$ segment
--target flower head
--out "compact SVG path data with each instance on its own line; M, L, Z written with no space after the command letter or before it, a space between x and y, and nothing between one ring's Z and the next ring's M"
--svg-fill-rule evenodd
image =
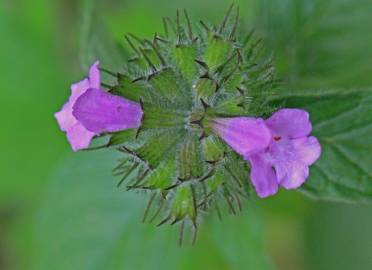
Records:
M99 70L99 62L97 61L91 67L89 73L89 77L71 86L71 95L68 101L59 112L55 113L55 117L61 130L66 132L68 140L73 150L77 151L88 147L93 137L103 132L113 132L129 128L135 128L139 127L142 116L142 111L140 105L136 103L117 96L112 95L101 89L100 75Z
M309 174L309 166L313 164L319 157L321 152L321 147L318 141L315 137L309 135L312 129L312 126L307 112L299 109L282 109L275 113L267 120L246 117L224 118L220 118L214 119L213 129L229 146L251 163L251 179L257 193L261 197L266 197L274 194L278 191L278 187L281 186L287 189L295 189L302 185L305 181Z
M275 194L280 186L289 189L294 189L300 187L306 180L309 175L309 166L313 164L320 156L321 152L321 147L318 141L315 137L309 135L312 129L311 123L309 119L309 115L306 111L298 109L282 109L275 113L268 119L266 120L266 124L270 130L272 139L269 146L261 151L254 153L248 153L243 156L251 162L251 180L256 190L257 194L261 197L266 197Z
M95 62L91 67L89 73L89 77L71 86L71 94L68 101L64 105L59 112L55 113L55 117L58 123L61 130L66 132L68 140L73 150L75 151L86 148L89 146L91 140L95 135L95 133L88 130L73 116L73 106L78 98L83 94L90 88L100 88L100 74L98 68L100 62Z
M218 209L218 205L227 203L230 211L234 213L249 192L246 185L248 169L247 163L233 151L227 151L223 141L252 164L251 169L252 180L259 196L264 197L275 193L280 185L289 188L297 187L307 176L308 165L315 161L313 145L318 145L316 139L308 136L312 128L307 117L290 116L290 121L279 112L267 121L253 116L272 110L269 96L276 91L276 77L271 61L261 58L255 48L257 43L251 32L247 38L238 36L239 11L233 12L231 7L218 26L204 25L202 31L194 31L186 11L182 20L178 13L175 22L178 26L171 32L174 21L164 20L165 35L155 34L153 43L129 33L126 38L131 49L130 61L123 63L122 70L103 70L110 79L110 91L106 92L100 85L100 76L97 62L92 66L89 77L73 86L71 98L56 116L61 128L65 131L74 150L88 147L93 136L103 134L111 136L107 145L120 151L123 156L114 170L120 178L118 185L126 185L128 190L147 190L151 195L144 217L153 211L152 220L159 220L159 224L170 223L192 224L196 227L202 214L209 210ZM133 132L116 132L127 129L140 127L135 137ZM252 117L245 117L248 110Z

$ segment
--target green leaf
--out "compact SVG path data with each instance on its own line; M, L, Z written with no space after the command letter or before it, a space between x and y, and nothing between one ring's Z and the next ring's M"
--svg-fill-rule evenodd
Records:
M144 85L142 81L139 81L133 82L133 80L127 76L122 74L118 74L118 84L113 87L110 91L112 94L121 96L125 98L129 99L133 101L139 102L141 97L147 94L148 90L148 88Z
M218 137L214 136L215 135L210 135L202 140L202 147L204 156L206 161L211 162L215 162L219 160L224 156L225 148L225 147Z
M307 1L288 0L282 1L270 0L258 1L257 19L259 27L265 40L265 45L275 52L276 64L281 77L289 88L316 88L365 87L371 84L370 76L372 69L370 62L372 55L370 48L372 40L372 32L370 28L372 21L370 10L372 9L372 1L368 0L355 1L351 0Z
M208 38L207 46L205 50L204 59L205 63L207 64L210 69L214 70L224 63L229 56L232 50L232 43L223 39L220 37L210 34Z
M252 190L247 179L248 164L244 159L243 161L238 154L234 152L231 152L227 154L225 162L223 172L231 179L228 181L226 181L226 186L230 186L232 191L238 190L238 192L242 193L241 195L245 196L249 194Z
M181 128L185 125L187 114L183 111L181 111L175 108L172 108L166 104L162 105L155 104L147 102L144 102L144 115L142 121L142 128L151 128L155 129L162 128Z
M173 153L175 149L174 149L176 144L184 134L184 130L177 130L173 131L164 131L153 134L147 141L144 145L137 149L133 150L141 159L145 160L149 164L150 168L156 168L160 163L164 159Z
M217 104L209 111L212 113L219 116L227 116L225 115L234 116L240 116L245 114L244 103L246 98L243 96L236 96L236 97L226 100L223 101Z
M237 72L233 70L231 73L226 75L222 80L223 86L228 92L235 92L237 89L237 87L240 87L243 81L243 77L242 74Z
M116 146L132 140L135 139L137 133L137 129L128 129L116 133L111 136L109 141L108 146Z
M172 185L173 179L175 175L176 165L175 159L171 158L169 158L161 163L156 169L157 170L152 171L150 175L146 178L146 181L143 187L151 189L159 189L164 190Z
M151 84L155 89L157 91L171 102L179 104L185 106L189 105L191 96L186 96L185 92L180 83L177 76L172 68L164 68L150 76L149 80L149 84Z
M181 185L176 188L175 195L173 202L172 210L172 214L176 222L183 219L187 217L194 221L195 221L197 212L196 202L195 199L195 195L191 185L187 183Z
M141 217L141 210L144 206L142 197L138 194L127 193L115 188L115 181L110 175L107 168L119 157L117 153L104 152L91 153L78 153L68 157L60 164L52 178L36 220L33 265L32 270L54 270L77 269L81 270L104 269L108 270L129 269L139 269L148 270L157 268L166 270L170 269L181 270L193 269L197 270L208 269L254 269L267 270L271 268L263 251L262 226L253 204L249 211L237 217L227 217L221 222L213 218L209 218L205 227L201 227L198 241L193 248L185 239L184 248L177 248L177 232L174 227L166 226L158 228L153 224L139 224Z
M290 107L298 107L303 108L309 112L313 123L313 135L319 139L322 146L322 154L320 160L315 163L311 168L310 177L302 189L306 193L314 197L331 200L352 201L372 201L372 160L370 157L372 150L372 142L371 138L372 130L372 88L362 90L356 89L347 91L343 90L325 91L299 91L291 93L282 98L283 106Z
M190 87L194 81L196 77L198 72L197 68L195 64L195 60L197 57L197 50L196 46L192 46L180 45L173 48L172 54L175 63L182 75L188 83Z
M216 82L212 79L206 78L201 78L196 84L195 88L197 95L198 98L202 98L203 100L207 100L211 97L212 97L215 92L216 92L218 87Z
M140 54L130 59L131 64L132 63L136 65L135 66L134 70L137 70L140 74L142 69L143 70L147 73L153 72L155 70L160 69L162 65L161 61L156 52L153 48L143 48L144 45L145 47L145 42L141 42L141 47Z
M200 152L199 148L200 142L196 136L191 136L185 139L185 142L181 146L179 150L178 162L179 172L179 178L182 180L188 180L194 178L198 178L202 176L203 172L202 160L199 154Z
M208 193L212 193L216 192L219 188L221 188L224 182L225 176L221 171L216 172L211 178L207 180L207 185L206 183Z

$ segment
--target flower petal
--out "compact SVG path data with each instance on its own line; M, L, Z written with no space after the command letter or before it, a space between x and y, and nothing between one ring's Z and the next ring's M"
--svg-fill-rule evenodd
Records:
M71 111L72 113L71 107L69 102L66 102L60 111L54 114L54 115L61 130L65 132L71 128L77 122L75 118L73 117Z
M268 120L267 118L266 123L270 130L273 134L275 136L290 138L297 138L304 137L310 134L311 130L312 130L312 126L310 121L308 112L300 109L282 109L274 113Z
M284 163L276 164L275 166L275 170L277 175L279 179L279 185L282 186L287 189L295 189L301 186L306 180L309 175L309 169L307 165L299 161L298 162Z
M77 122L75 118L72 114L72 108L75 102L78 98L80 96L89 88L89 81L85 79L75 84L71 85L71 94L68 101L63 106L61 110L54 115L58 123L61 130L66 132L67 131L74 126Z
M95 133L110 132L114 132L131 128L138 128L140 125L143 112L139 104L128 100L118 96L113 95L99 89L89 89L77 100L73 108L73 114L80 123L89 130Z
M94 88L99 89L101 85L100 80L99 62L100 61L96 61L91 67L89 71L89 76L90 88Z
M273 141L269 148L266 152L265 160L271 164L275 169L276 174L279 184L283 186L288 189L292 189L297 188L305 181L309 173L308 166L306 163L306 157L311 161L307 156L306 150L308 150L304 147L307 137L299 139L287 139L285 138L278 141ZM297 149L295 146L295 141L297 141ZM310 142L313 140L311 138Z
M319 142L315 137L311 136L309 137L308 137L297 139L292 140L293 146L298 157L303 163L309 166L316 162L320 156L321 154L321 146Z
M87 91L90 87L90 83L88 79L85 79L81 81L71 85L71 94L69 98L69 102L71 103L71 108L78 98Z
M77 122L72 128L67 131L67 138L74 152L89 147L90 143L92 139L95 135L94 133L89 131L79 123Z
M256 190L256 192L260 198L264 198L277 193L278 189L278 184L276 176L274 171L270 164L264 161L264 160L260 155L256 154L257 155L252 155L248 157L251 164L251 170L250 177L253 184Z
M213 129L228 145L241 155L246 155L258 151L265 149L269 145L271 138L271 134L265 123L262 119L259 119L247 117L238 117L234 118L220 118L214 119Z

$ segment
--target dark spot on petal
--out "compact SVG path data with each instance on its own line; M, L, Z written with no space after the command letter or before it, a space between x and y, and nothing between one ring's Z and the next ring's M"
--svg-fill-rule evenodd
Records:
M275 136L272 138L276 141L278 141L282 138L279 136Z
M117 112L121 112L122 111L122 107L121 106L117 106L116 109Z

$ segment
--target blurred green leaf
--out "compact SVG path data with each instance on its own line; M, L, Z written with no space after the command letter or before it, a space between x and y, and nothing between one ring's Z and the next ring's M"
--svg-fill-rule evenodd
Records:
M372 73L372 67L371 63L372 53L371 47L372 41L372 32L369 28L372 24L372 1L368 0L330 0L326 1L318 0L263 0L258 2L257 22L260 35L264 37L265 43L275 55L276 62L281 78L286 81L286 86L299 88L320 87L365 87L371 84L370 74Z
M304 222L306 231L305 240L308 246L306 252L307 256L306 260L308 269L321 270L348 270L352 269L359 270L368 270L372 269L372 261L370 256L372 248L372 234L369 233L372 224L371 205L365 205L330 203L320 203L316 205L312 215Z
M111 36L107 34L105 27L99 16L97 16L99 8L98 1L94 0L82 0L82 16L80 32L80 59L83 70L88 70L89 67L94 61L99 60L102 66L106 68L109 68L117 72L123 71L123 67L127 57L127 55L123 48L113 41Z
M52 269L56 270L75 269L81 270L88 269L165 269L258 269L262 270L271 269L263 252L262 237L262 227L253 205L248 213L237 216L230 216L220 222L214 218L209 219L199 233L199 240L194 248L186 240L183 248L177 247L177 227L167 226L156 228L154 224L140 224L140 216L144 207L142 196L116 189L115 180L111 177L108 169L115 159L119 157L117 153L103 152L97 152L95 156L90 153L80 153L68 157L59 167L54 175L37 218L36 231L35 261L33 269L37 270Z
M313 124L313 134L320 140L322 147L322 154L321 158L311 169L310 177L302 189L308 194L316 198L332 200L361 201L372 201L372 160L370 157L372 150L372 142L371 138L372 130L372 88L361 90L308 91L298 91L290 93L284 99L283 106L290 107L298 107L303 108L309 112L311 116Z

